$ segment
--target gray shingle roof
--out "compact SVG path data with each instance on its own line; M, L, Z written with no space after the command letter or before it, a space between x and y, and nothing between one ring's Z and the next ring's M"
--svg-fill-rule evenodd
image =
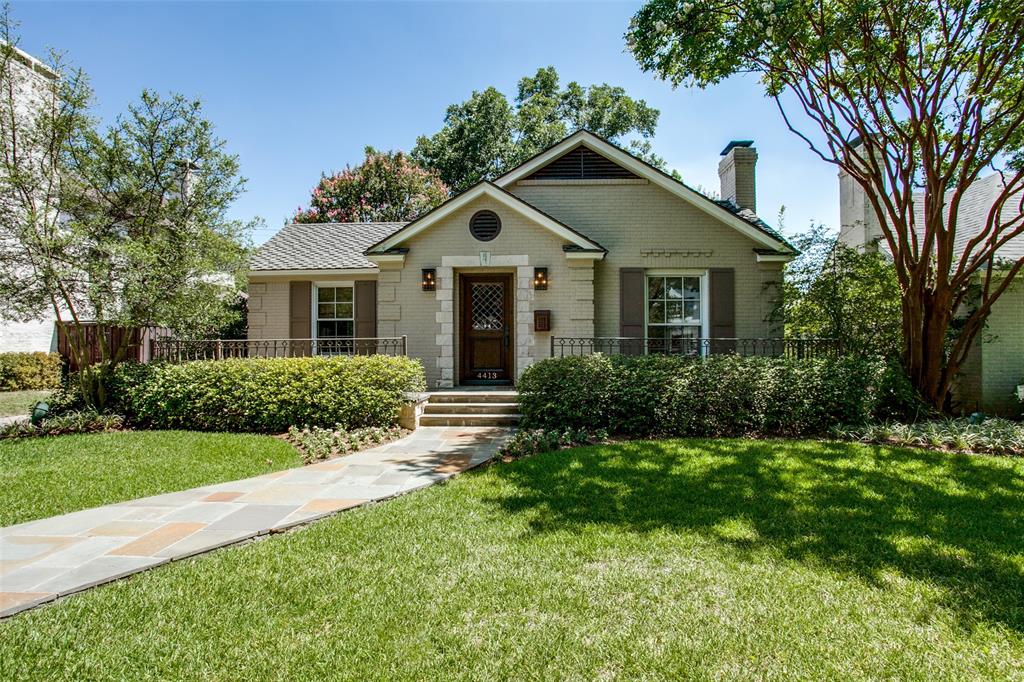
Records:
M712 199L708 199L717 205L748 223L774 239L787 246L795 253L799 251L781 234L749 209L741 209L730 200Z
M376 266L363 255L366 249L407 224L399 222L362 222L358 223L330 223L288 224L257 250L250 262L250 269L254 271L277 270L313 270L371 268Z
M963 194L958 208L957 229L954 245L957 254L963 254L968 242L985 228L989 212L1005 186L1002 178L997 172L973 182ZM1014 261L1024 257L1024 235L1018 235L1003 245L997 252L999 258ZM1020 211L1021 194L1017 194L1003 205L1000 217L1004 223L1011 221ZM918 233L923 233L924 219L924 194L915 195L915 222ZM976 255L983 247L976 246L971 255ZM946 194L946 206L952 195L952 191Z

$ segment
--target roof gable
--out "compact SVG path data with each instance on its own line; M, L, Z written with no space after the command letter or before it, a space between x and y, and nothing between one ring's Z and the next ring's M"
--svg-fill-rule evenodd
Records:
M464 206L483 196L489 197L545 228L568 242L570 246L582 251L606 251L602 246L544 212L504 189L488 181L483 181L454 197L368 248L366 254L382 254L396 248L413 236L422 232Z
M500 187L505 188L520 180L526 180L539 170L544 168L570 151L583 147L642 178L666 190L749 237L761 245L784 253L796 253L795 249L780 235L749 211L743 211L711 199L615 145L587 130L580 130L498 178L494 183Z
M596 180L619 179L639 179L636 174L590 149L582 143L533 172L525 180Z

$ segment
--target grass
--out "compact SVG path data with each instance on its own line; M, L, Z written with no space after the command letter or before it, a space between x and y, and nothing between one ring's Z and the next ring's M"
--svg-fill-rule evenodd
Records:
M209 484L257 475L302 464L298 452L290 445L274 437L245 434L203 433L176 431L139 431L0 440L0 527L92 507Z
M12 391L0 392L0 417L5 416L16 416L29 414L35 403L41 400L45 400L50 394L50 391L35 391L27 390L25 391Z
M6 679L228 679L232 680L403 679L1020 679L1024 674L1024 470L1021 461L845 443L721 441L637 442L552 453L463 475L450 483L332 518L298 531L174 564L0 622L0 655Z

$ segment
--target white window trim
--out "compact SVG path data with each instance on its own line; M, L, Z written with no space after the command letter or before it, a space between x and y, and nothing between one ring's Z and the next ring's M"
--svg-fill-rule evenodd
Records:
M709 314L710 310L709 303L709 270L683 269L651 269L644 271L644 338L645 354L649 352L649 343L648 330L649 322L648 277L700 277L700 307L701 313L700 338L705 339L709 338ZM707 350L701 345L701 355L706 354ZM693 326L691 325L675 325L679 326Z
M352 302L352 306L353 338L355 338L356 302L354 289L355 281L344 281L342 282L314 282L312 287L311 306L311 329L310 338L314 340L319 340L318 329L318 292L320 288L340 288L347 287L353 289ZM331 338L340 338L338 337L328 337Z

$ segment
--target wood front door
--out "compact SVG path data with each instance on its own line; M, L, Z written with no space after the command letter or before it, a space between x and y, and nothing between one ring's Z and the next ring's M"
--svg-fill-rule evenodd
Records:
M467 384L511 383L512 377L513 276L508 274L465 274L461 276L460 303L461 310L460 365L460 383Z

